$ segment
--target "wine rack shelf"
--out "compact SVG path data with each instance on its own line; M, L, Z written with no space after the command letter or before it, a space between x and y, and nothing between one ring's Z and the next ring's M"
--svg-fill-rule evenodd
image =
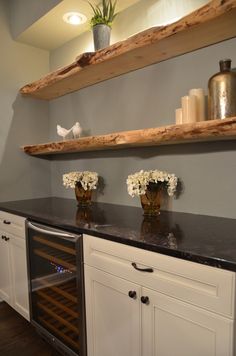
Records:
M55 286L48 286L47 281L43 280L41 282L41 288L36 291L37 302L36 303L39 313L38 320L46 326L62 340L66 342L77 351L79 348L79 330L78 323L79 325L78 301L76 294L76 279Z
M64 311L70 315L75 318L79 318L79 314L76 310L76 304L75 306L74 302L70 301L63 296L62 296L49 288L45 288L47 289L39 290L38 289L37 293L41 298Z
M34 254L43 258L49 261L59 265L71 271L75 271L76 269L76 267L75 258L69 256L64 253L57 252L56 253L54 249L50 249L49 247L45 248L41 247L43 248L36 248L33 250Z
M52 331L56 335L63 340L64 340L76 350L78 351L79 349L78 335L77 334L72 332L69 328L66 327L58 321L53 318L49 316L39 316L39 321L47 328Z
M79 333L79 328L75 325L79 323L78 322L74 317L70 316L64 311L61 310L61 309L49 302L44 300L45 299L41 299L41 300L37 302L37 306L45 313L52 317L53 319L57 320L71 330L76 333Z
M49 285L49 284L46 280L42 280L41 283L44 286L48 288L48 290L49 290L61 296L74 303L78 303L78 299L76 295L75 283L73 282L69 282L63 283L59 285Z
M35 236L34 235L33 240L38 242L42 244L56 249L67 253L75 256L76 254L76 253L75 249L70 248L66 246L60 244L49 240L42 237Z
M77 354L83 353L84 345L84 332L82 300L83 300L82 287L78 276L81 271L82 266L78 255L80 247L79 241L75 238L69 239L61 238L60 234L56 233L52 235L46 232L42 233L33 229L29 231L30 237L29 242L31 270L30 270L32 310L32 320L45 329L46 335L54 338L55 343L60 341L68 348L72 350Z

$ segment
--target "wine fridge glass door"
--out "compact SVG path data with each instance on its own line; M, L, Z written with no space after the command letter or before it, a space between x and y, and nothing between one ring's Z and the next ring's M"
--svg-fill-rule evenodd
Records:
M78 355L80 347L79 333L81 313L79 292L82 288L81 283L81 272L82 264L80 260L81 254L79 240L80 236L74 236L67 233L57 231L42 225L28 223L28 244L29 266L31 293L31 317L33 322L45 329Z

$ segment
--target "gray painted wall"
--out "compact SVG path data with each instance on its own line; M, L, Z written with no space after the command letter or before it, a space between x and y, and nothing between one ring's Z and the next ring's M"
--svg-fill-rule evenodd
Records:
M172 210L236 218L236 197L235 188L236 164L235 157L236 141L228 142L189 144L160 147L140 148L118 151L108 151L60 156L51 161L29 157L20 152L19 145L47 141L49 130L51 139L59 139L56 135L56 123L69 127L77 120L81 122L86 135L104 134L109 132L159 126L174 123L174 111L180 104L180 97L186 94L191 87L206 87L208 78L218 70L218 60L224 57L230 57L236 65L236 39L231 40L116 78L55 100L50 103L23 98L18 95L18 90L21 86L42 76L48 71L48 52L13 42L10 36L6 11L7 1L0 0L0 37L4 52L1 58L0 79L0 101L1 105L0 124L0 200L11 200L52 195L73 198L74 194L72 190L66 190L62 185L62 174L72 170L96 170L104 180L101 188L95 197L98 201L139 206L139 199L128 197L125 180L128 174L143 169L164 169L177 174L182 182L183 190L178 199L170 200L168 208ZM51 53L51 64L58 65L69 47L65 46Z
M218 70L218 60L224 57L230 57L236 66L236 38L207 48L196 51L102 83L93 86L50 102L50 125L51 139L57 139L55 127L57 123L69 128L75 121L79 120L86 133L94 135L101 134L122 130L130 130L164 125L174 123L174 109L180 106L180 97L186 94L190 88L202 87L206 89L208 78ZM187 212L236 218L236 193L235 189L236 167L235 153L236 147L236 141L228 142L188 144L143 149L139 148L119 151L107 151L61 156L52 161L52 195L71 198L75 195L72 190L66 190L62 185L61 177L63 173L75 170L96 170L104 179L104 189L95 197L99 201L104 202L139 206L138 198L132 198L127 195L125 180L128 174L143 169L153 169L157 168L175 173L181 180L183 184L183 191L179 198L170 201L168 208L177 211Z
M48 196L50 193L50 163L45 160L36 160L25 155L19 148L21 145L48 140L49 121L48 120L49 108L47 102L33 100L20 97L18 93L19 88L28 82L30 82L46 74L49 69L49 53L32 47L14 42L10 35L7 1L0 0L0 40L2 49L1 54L0 79L0 105L1 109L0 114L0 201L23 199L34 197Z
M14 38L16 38L24 31L36 21L63 0L6 0L10 5L10 24L11 32Z

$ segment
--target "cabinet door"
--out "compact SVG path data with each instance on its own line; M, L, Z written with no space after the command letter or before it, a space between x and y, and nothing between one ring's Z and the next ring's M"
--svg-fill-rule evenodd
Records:
M28 320L29 320L29 307L28 284L27 272L26 253L26 244L24 239L13 236L9 236L10 238L9 242L10 250L10 261L12 277L12 307Z
M141 356L141 321L140 316L141 312L140 295L140 286L114 276L89 266L85 266L85 284L86 306L87 328L87 338L88 356ZM137 295L135 299L129 297L129 291L136 292Z
M9 245L9 241L5 241L2 237L2 236L6 236L4 232L0 231L0 298L4 301L11 305L11 289L10 268L10 264Z
M216 315L206 311L156 292L143 288L142 295L149 297L149 304L142 304L143 347L142 356L197 356L201 355L208 356L233 356L232 345L233 341L233 321Z

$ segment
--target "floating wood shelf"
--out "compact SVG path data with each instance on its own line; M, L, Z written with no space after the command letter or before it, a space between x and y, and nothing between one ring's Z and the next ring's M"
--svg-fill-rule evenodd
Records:
M25 153L36 156L39 155L49 155L80 152L116 149L135 147L177 144L192 142L214 141L223 140L236 139L236 117L222 120L215 120L198 122L193 124L173 125L165 126L157 128L151 128L139 130L118 132L104 135L84 137L76 140L53 142L35 145L23 146L22 148Z
M117 43L97 52L85 53L81 55L71 64L52 73L37 81L23 87L20 91L24 95L36 98L49 100L97 83L144 67L186 53L205 47L236 36L236 0L214 0L173 24L167 26L151 28L131 37L126 40Z

